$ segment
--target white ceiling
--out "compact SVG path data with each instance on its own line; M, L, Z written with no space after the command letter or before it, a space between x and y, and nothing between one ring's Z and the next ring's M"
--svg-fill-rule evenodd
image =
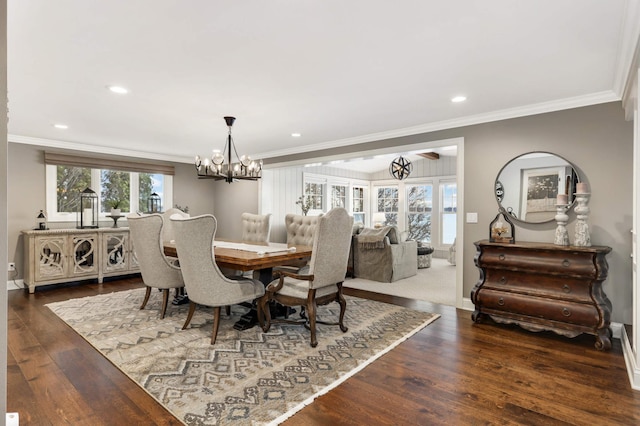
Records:
M455 1L389 0L242 0L121 0L99 1L73 0L8 0L8 84L10 141L142 156L190 162L195 154L209 155L212 149L223 149L226 131L223 115L237 116L233 131L238 153L264 158L492 120L620 99L636 40L625 39L635 33L625 19L628 0L459 0ZM116 83L129 89L128 95L114 95L105 88ZM451 103L451 97L462 94L469 99L463 103ZM52 127L55 122L70 126L65 131ZM301 132L303 137L291 138L291 132Z

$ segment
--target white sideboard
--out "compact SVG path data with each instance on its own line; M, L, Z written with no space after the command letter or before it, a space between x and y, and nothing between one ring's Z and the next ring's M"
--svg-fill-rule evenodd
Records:
M125 275L139 272L139 266L134 254L133 247L128 228L99 228L97 229L74 229L28 230L22 231L24 242L24 255L25 259L24 282L29 288L29 292L33 293L36 287L43 285L92 279L97 279L101 284L104 277Z

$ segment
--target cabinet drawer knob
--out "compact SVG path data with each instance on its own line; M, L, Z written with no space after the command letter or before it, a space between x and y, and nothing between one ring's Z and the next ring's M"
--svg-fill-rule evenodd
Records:
M503 298L501 296L498 301L498 303L500 306L504 306L505 303Z
M504 276L503 276L499 279L498 283L499 281L499 284L505 284L507 282L507 278Z
M564 261L563 259L562 266L567 267L568 267L572 264L571 263L568 259L565 259Z
M571 288L566 284L564 284L562 288L562 289L565 293L569 293L571 292Z
M505 260L505 256L504 254L500 254L498 257L498 259L502 261L503 260Z
M563 316L567 317L571 316L571 311L567 308L563 308L562 311Z

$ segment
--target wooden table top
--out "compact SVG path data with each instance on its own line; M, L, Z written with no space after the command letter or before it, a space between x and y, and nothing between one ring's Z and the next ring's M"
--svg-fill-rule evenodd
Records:
M288 251L260 254L254 252L221 247L216 247L214 251L216 262L219 267L225 267L238 270L246 271L264 269L288 264L292 261L306 259L310 258L312 253L312 247L301 245L288 245L297 249L294 252ZM167 256L178 257L175 243L164 243L164 251ZM269 246L271 243L239 242L245 244L260 245Z

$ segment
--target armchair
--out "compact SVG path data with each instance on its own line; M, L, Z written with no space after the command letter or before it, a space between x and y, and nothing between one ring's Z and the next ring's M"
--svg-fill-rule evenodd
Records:
M270 222L271 214L261 215L244 212L241 216L242 222L242 240L249 242L268 242L270 233Z
M325 215L318 218L313 240L313 250L307 273L297 273L282 270L278 271L279 279L273 281L267 286L265 294L259 301L258 319L265 333L269 330L272 321L268 305L271 300L286 306L304 306L308 317L297 321L286 319L277 319L272 322L300 323L305 325L310 331L311 346L316 347L318 343L316 336L316 323L339 325L342 331L346 332L347 328L343 323L346 306L346 301L342 293L342 284L345 278L347 267L353 221L344 208L334 208ZM327 323L317 320L316 315L317 305L322 305L337 301L340 306L340 310L338 322Z
M382 282L393 282L405 278L416 275L418 267L417 262L417 241L401 241L397 228L393 226L385 226L380 228L365 228L356 236L353 251L354 273L355 277Z

